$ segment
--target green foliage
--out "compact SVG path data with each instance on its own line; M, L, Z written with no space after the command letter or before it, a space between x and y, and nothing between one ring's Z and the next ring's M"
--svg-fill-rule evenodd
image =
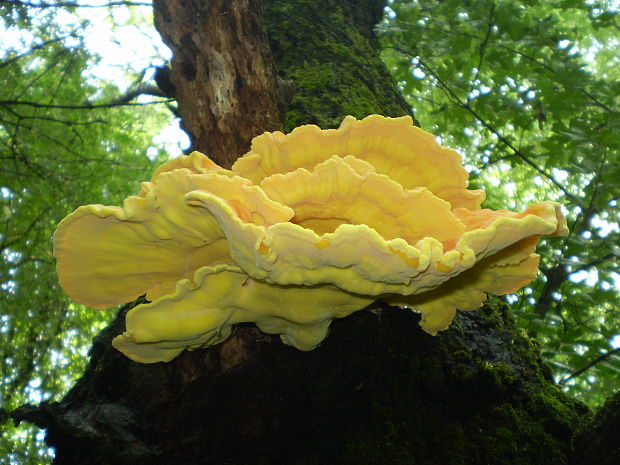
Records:
M619 386L620 358L611 345L614 337L620 332L620 313L618 309L620 278L616 257L620 256L617 201L620 186L618 90L618 55L617 18L612 2L583 1L500 1L463 2L452 0L439 2L390 0L386 19L380 27L386 60L424 128L440 136L446 144L460 149L471 172L471 185L487 189L487 207L520 209L539 200L557 200L565 206L571 231L569 237L545 239L539 249L542 258L539 278L516 296L508 296L523 326L542 343L544 354L554 367L557 380L576 396L596 405Z
M134 194L139 181L147 178L160 160L148 160L146 152L158 130L170 120L167 110L143 106L124 106L96 107L100 102L107 104L119 98L119 90L109 83L95 82L84 72L98 61L83 45L83 27L68 29L57 22L53 11L45 10L35 15L0 4L6 28L17 43L21 39L28 46L14 49L3 47L0 57L0 313L0 371L1 377L0 406L6 413L27 402L37 403L44 399L56 399L63 395L84 368L88 348L93 338L106 324L114 312L96 312L71 302L58 287L52 250L52 236L59 221L78 206L89 203L119 204L126 195ZM40 448L42 438L36 429L25 424L17 429L2 415L2 428L6 434L0 441L0 463L48 463L49 452Z

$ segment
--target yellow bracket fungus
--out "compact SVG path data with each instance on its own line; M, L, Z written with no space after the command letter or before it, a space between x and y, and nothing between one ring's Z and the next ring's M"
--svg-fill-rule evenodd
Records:
M480 308L488 291L499 295L513 292L533 280L540 259L534 252L540 236L566 234L566 223L557 203L541 202L520 213L480 209L485 193L467 189L467 174L456 151L438 145L433 136L413 126L410 117L392 118L373 115L361 120L346 116L339 129L324 130L312 125L297 128L289 134L266 133L253 139L251 150L226 171L198 152L168 162L156 170L150 182L142 183L140 193L125 200L123 207L90 205L79 208L60 222L53 241L60 283L71 297L87 306L103 308L129 301L145 293L150 303L138 305L126 314L126 332L114 339L113 346L134 360L145 363L171 360L183 350L210 346L226 339L234 323L253 322L264 332L280 335L283 342L310 351L326 337L331 320L352 314L379 298L422 314L421 327L432 335L449 327L457 311Z

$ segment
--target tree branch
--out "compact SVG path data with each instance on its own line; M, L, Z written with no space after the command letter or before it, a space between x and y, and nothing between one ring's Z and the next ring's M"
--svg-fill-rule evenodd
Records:
M5 3L36 8L95 8L121 6L139 6L152 7L152 3L125 1L114 1L103 4L81 4L71 1L62 1L54 3L40 2L35 3L21 0L0 0L0 3Z
M616 257L616 255L612 253L609 253L596 259L586 264L585 264L567 274L570 276L572 274L582 271L586 271L611 259Z
M29 50L12 58L8 59L4 61L0 62L0 69L9 65L45 47L54 43L60 42L70 37L76 37L76 32L79 28L76 28L68 34L63 36L57 37L46 41L40 44L34 46ZM2 0L0 0L1 4Z
M620 347L609 351L601 355L588 363L580 369L565 377L560 380L558 384L565 385L568 381L577 377L581 375L594 366L620 351Z
M487 45L488 45L492 29L494 17L495 8L495 4L493 2L490 7L489 16L486 33L485 36L479 46L479 60L475 75L472 81L472 85L470 89L470 94L474 89L476 80L477 81L482 67ZM469 102L469 96L468 99Z
M147 102L131 102L119 103L119 101L100 104L86 104L80 105L58 104L42 104L37 102L14 100L6 100L0 101L0 105L6 106L13 105L17 105L30 106L36 108L74 109L80 109L90 110L100 108L107 108L121 106L142 106L155 104L170 103L174 101L174 99L163 99Z
M565 269L561 259L567 247L572 236L581 234L588 226L594 215L596 213L595 202L598 196L604 166L607 158L603 156L600 163L595 177L590 185L593 186L593 191L587 208L579 213L570 227L568 234L565 238L560 248L560 253L557 258L554 266L550 270L546 270L544 274L547 279L543 286L534 308L535 313L542 316L551 308L553 293L560 289L562 285L574 271L568 272ZM532 338L536 335L536 330L530 329L528 332Z
M141 84L134 88L130 90L125 94L110 102L109 104L124 105L130 102L136 98L142 95L148 95L158 97L168 97L157 87L152 85L146 84Z

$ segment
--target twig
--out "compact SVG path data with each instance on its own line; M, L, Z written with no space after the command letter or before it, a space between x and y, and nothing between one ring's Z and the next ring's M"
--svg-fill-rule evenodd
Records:
M29 116L19 115L19 118L23 120L40 120L45 121L62 124L69 126L85 126L95 124L107 124L107 121L102 119L97 119L80 122L82 121L63 120L63 119L44 116Z
M153 3L124 1L114 1L103 4L82 4L71 1L62 1L54 3L40 2L35 3L21 0L0 0L0 3L5 3L37 8L72 8L76 7L85 8L95 8L121 6L146 6L151 7Z
M12 58L6 60L0 63L0 69L11 64L49 45L66 39L70 37L75 37L76 35L77 28L66 35L54 38L34 46L29 50Z
M490 8L488 21L486 33L484 38L479 46L479 60L475 75L472 81L472 85L470 89L470 94L474 89L475 83L478 79L483 64L483 60L490 37L492 31L494 15L495 8L495 4L493 2ZM469 96L468 99L469 102Z
M615 354L620 352L620 346L603 354L588 363L580 369L565 377L560 380L558 384L564 385L570 380L575 378L579 376L597 364Z
M6 106L13 105L20 105L29 106L37 108L68 109L79 109L90 110L100 108L107 108L119 106L142 106L155 104L170 103L174 101L174 99L162 99L160 100L145 102L131 102L123 103L113 102L101 104L87 104L79 105L57 104L42 104L37 102L14 100L6 100L0 101L0 105Z

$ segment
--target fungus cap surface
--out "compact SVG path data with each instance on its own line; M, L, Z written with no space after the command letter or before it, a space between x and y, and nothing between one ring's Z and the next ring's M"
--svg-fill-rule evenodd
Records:
M137 306L126 314L126 332L114 339L114 346L132 359L145 363L170 360L184 350L209 346L225 340L233 323L253 322L266 333L279 334L284 342L303 350L313 349L327 334L330 321L363 308L379 297L422 314L421 327L433 335L449 327L457 311L480 308L488 292L503 294L513 292L535 278L539 257L533 252L541 235L563 235L567 224L556 202L540 202L521 212L481 210L484 192L467 190L467 175L456 152L438 145L433 136L413 126L410 117L392 118L372 115L360 121L348 116L338 129L323 130L311 125L295 129L291 134L266 133L254 139L250 152L236 161L231 170L225 170L197 151L159 166L150 181L142 183L139 194L128 198L122 207L91 205L78 208L59 224L53 241L60 283L70 296L87 306L102 308L130 301L145 293L151 302Z
M372 303L374 297L354 295L332 285L312 286L278 286L252 279L237 266L223 264L210 267L203 267L195 273L193 282L185 280L178 281L175 292L150 303L137 306L128 312L126 318L126 332L114 339L114 346L129 357L140 362L168 361L185 349L215 344L225 339L230 333L232 324L244 322L254 322L265 333L279 334L283 342L302 350L312 350L326 337L331 319L344 317Z
M231 170L256 183L273 174L290 172L298 168L310 169L334 155L342 156L351 155L366 161L372 165L378 173L386 175L407 189L424 186L440 198L449 201L453 207L479 208L485 196L484 191L467 189L468 174L462 165L461 156L455 151L438 144L434 136L414 126L411 116L390 118L379 115L371 115L361 120L349 116L345 117L339 128L323 130L314 125L300 126L287 135L280 132L266 133L253 139L250 151L235 162Z

